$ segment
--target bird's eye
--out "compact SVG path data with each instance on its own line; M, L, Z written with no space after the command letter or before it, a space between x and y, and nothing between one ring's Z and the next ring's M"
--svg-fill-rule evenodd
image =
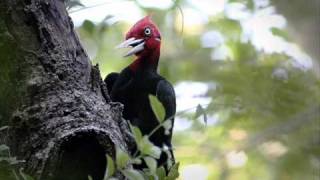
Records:
M151 30L148 26L146 29L145 27L144 33L146 36L150 36L151 34Z

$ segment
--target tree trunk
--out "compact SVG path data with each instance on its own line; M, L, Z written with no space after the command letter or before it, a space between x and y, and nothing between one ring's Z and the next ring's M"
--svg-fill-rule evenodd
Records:
M121 116L122 105L110 102L106 86L102 80L98 67L92 65L75 32L70 18L67 13L63 0L0 0L0 112L0 125L9 124L10 129L7 141L14 156L24 160L23 165L25 172L39 179L75 179L79 180L87 178L89 174L95 179L102 179L106 166L105 153L115 157L115 145L127 151L133 142L127 127Z

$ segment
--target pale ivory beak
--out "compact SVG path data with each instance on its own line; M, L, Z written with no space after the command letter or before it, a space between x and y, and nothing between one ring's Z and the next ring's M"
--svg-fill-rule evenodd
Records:
M132 49L127 52L124 56L125 57L127 57L137 53L143 50L144 49L144 45L145 43L143 39L140 39L130 38L126 40L117 46L115 47L118 48L126 48L133 47Z

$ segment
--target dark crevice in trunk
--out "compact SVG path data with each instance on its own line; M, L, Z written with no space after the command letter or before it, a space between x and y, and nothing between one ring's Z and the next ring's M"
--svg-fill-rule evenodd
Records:
M72 137L65 142L63 142L60 149L61 153L57 169L53 176L53 180L87 180L89 175L95 180L99 180L103 179L104 174L106 166L106 160L105 156L106 152L104 147L99 142L96 138L94 134L88 133L80 134L76 136Z

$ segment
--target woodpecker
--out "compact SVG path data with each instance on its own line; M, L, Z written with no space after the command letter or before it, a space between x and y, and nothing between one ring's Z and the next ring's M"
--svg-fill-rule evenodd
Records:
M160 54L161 36L159 29L152 21L150 16L146 16L135 24L127 33L124 42L117 46L119 48L132 48L124 55L127 57L132 55L136 56L135 60L128 66L119 73L114 72L109 74L105 79L106 84L112 101L121 102L124 106L123 117L133 125L138 127L141 131L143 135L149 135L163 120L158 120L150 104L149 95L155 95L164 108L165 112L164 120L171 121L171 126L169 133L165 133L165 129L161 127L150 136L150 141L155 145L161 148L165 146L169 148L170 156L169 156L164 152L161 153L160 157L157 161L159 166L163 165L168 172L169 167L168 162L168 157L174 163L174 158L171 141L172 137L172 131L174 123L174 118L176 111L176 101L174 89L170 82L169 82L157 72Z

